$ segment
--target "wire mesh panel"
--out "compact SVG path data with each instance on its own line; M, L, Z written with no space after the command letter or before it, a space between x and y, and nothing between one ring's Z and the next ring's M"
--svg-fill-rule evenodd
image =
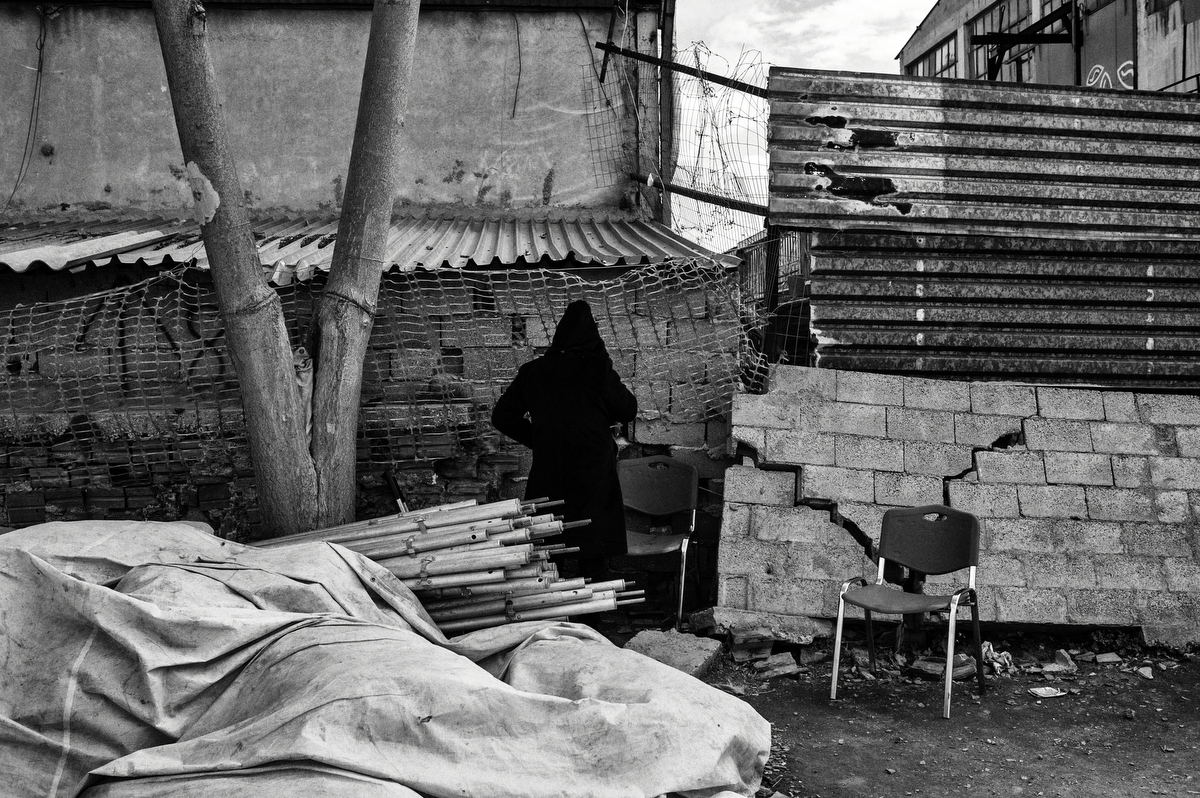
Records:
M0 483L11 525L38 519L20 513L21 495L36 491L44 503L115 511L107 515L138 517L152 504L178 500L178 484L196 492L189 506L218 510L255 499L238 382L230 360L215 296L206 270L178 269L123 288L63 302L21 306L0 315L0 356L8 376L0 385ZM450 270L389 273L382 282L377 316L365 361L356 459L360 472L497 450L507 444L490 426L490 408L521 364L545 351L566 305L577 298L589 301L618 372L638 395L640 419L688 422L726 414L738 384L747 341L737 275L705 261L634 270L617 280L593 281L559 271L473 272ZM311 280L278 288L292 345L301 344L324 278L320 272Z
M583 103L594 180L597 187L602 188L625 184L637 163L637 154L631 142L636 141L638 133L637 103L630 100L638 95L634 84L640 65L623 58L615 58L590 47L590 61L582 66ZM614 43L622 47L636 47L636 38L626 24L614 29L613 34L618 39Z
M665 178L674 184L725 198L767 206L768 199L767 99L692 75L675 73L674 82L677 139L674 171ZM729 251L762 230L764 217L676 195L672 199L672 221L674 230L717 251ZM723 75L754 86L766 87L766 66L757 51L744 51L733 64L699 43L677 53L674 60L687 67Z
M626 183L636 164L635 152L626 143L626 135L623 129L626 108L617 65L612 63L606 71L602 83L597 63L589 63L583 67L584 106L589 147L595 184L599 189Z
M750 369L747 387L753 391L764 390L767 364L815 365L812 359L814 350L810 320L809 294L810 262L807 232L780 228L771 228L772 236L761 238L737 250L743 262L740 272L740 288L750 339L760 360L756 368Z
M665 269L639 269L615 281L591 282L559 271L394 273L383 283L379 314L365 368L360 443L360 468L395 461L399 451L422 457L448 457L459 451L480 451L495 447L503 440L490 426L490 407L521 365L547 350L557 322L570 302L581 298L590 304L617 370L638 395L641 418L692 421L726 413L737 383L743 334L737 278L724 270L689 263Z

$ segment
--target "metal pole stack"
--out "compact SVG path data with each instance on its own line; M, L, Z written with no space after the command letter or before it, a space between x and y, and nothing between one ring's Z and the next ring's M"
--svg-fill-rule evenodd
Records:
M529 502L507 500L479 505L472 500L332 527L260 542L259 547L274 548L316 541L336 543L372 559L392 572L416 595L445 634L454 634L521 621L555 619L614 610L619 606L643 602L645 593L623 579L590 584L586 579L561 579L551 555L576 553L577 549L542 541L590 521L563 522L562 517L541 512L563 504L559 501L537 500Z

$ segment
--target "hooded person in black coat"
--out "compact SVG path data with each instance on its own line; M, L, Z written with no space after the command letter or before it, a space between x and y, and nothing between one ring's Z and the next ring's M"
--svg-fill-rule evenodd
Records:
M546 498L565 501L560 511L566 521L590 519L589 525L565 531L555 542L580 547L579 560L583 576L600 577L604 558L626 552L624 510L616 466L617 450L611 427L635 419L637 402L615 371L588 303L576 300L568 306L555 331L549 350L542 356L521 366L515 378L493 407L492 422L497 430L532 450L533 458L526 490L526 499Z

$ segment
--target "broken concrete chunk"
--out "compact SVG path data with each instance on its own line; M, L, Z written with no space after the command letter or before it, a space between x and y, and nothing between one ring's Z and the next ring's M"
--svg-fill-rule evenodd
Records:
M690 616L691 627L696 633L719 635L729 633L737 635L755 631L766 631L773 640L801 645L812 644L814 637L833 637L832 623L828 620L803 616L789 616L719 607L698 610Z
M1061 675L1069 675L1077 672L1078 667L1066 651L1060 649L1055 652L1055 657L1054 662L1042 666L1042 670L1043 674Z
M761 671L759 677L765 679L769 679L781 676L793 675L799 673L800 669L794 662L789 665L783 665Z
M908 669L908 675L930 680L943 679L945 674L945 659L931 657L922 657L914 662ZM976 674L976 665L974 659L962 654L957 654L954 659L952 679L960 680L972 677Z
M729 646L731 655L735 662L761 661L770 657L773 649L774 642L773 638L767 635L758 633L734 634L730 636Z
M665 631L641 631L626 643L625 648L637 652L696 677L700 678L708 671L719 656L722 647L719 641L682 634L674 630Z
M784 666L796 665L795 659L791 653L783 652L783 653L771 655L765 659L753 663L753 667L758 670L766 670Z
M818 649L814 646L804 646L799 649L796 659L801 666L810 665L825 660L828 656L828 651Z

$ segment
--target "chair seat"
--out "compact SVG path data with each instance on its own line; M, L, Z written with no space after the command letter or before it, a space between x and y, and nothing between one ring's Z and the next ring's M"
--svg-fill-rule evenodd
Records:
M844 599L847 603L877 612L896 614L913 614L948 609L952 596L946 595L931 595L911 593L877 584L872 584L849 590L844 595Z
M646 556L672 553L680 550L686 535L668 535L650 534L633 531L627 531L626 535L627 549L627 554L633 556Z

